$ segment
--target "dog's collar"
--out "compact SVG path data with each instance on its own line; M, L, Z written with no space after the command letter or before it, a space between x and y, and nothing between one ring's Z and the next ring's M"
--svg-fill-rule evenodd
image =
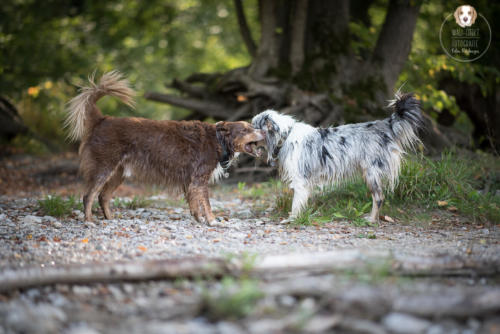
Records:
M227 170L230 166L231 162L231 157L232 159L231 153L228 148L224 140L223 141L223 137L217 129L216 132L216 137L218 142L221 147L221 156L219 159L219 163L223 170Z

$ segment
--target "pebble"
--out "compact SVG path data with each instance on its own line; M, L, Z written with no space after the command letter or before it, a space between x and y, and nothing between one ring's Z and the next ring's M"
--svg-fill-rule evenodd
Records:
M42 222L42 218L37 216L30 215L26 215L22 220L23 223L26 224L40 224Z
M234 199L216 201L217 206L225 212L224 227L195 223L184 203L182 207L148 208L141 210L113 209L116 219L103 221L101 211L94 212L94 222L83 222L81 210L74 210L74 215L60 219L51 216L37 217L36 199L9 200L4 199L0 215L0 269L28 267L42 264L46 267L64 264L171 259L194 256L218 257L245 253L250 255L281 254L289 252L313 252L350 248L390 249L395 253L401 252L423 256L435 251L455 253L466 252L471 244L472 255L479 253L486 258L499 257L498 227L491 225L481 229L470 228L467 232L467 240L460 244L466 234L458 227L450 227L440 233L426 233L420 227L392 225L388 227L357 227L347 222L335 222L317 226L280 225L272 216L255 212L251 202ZM266 310L284 310L284 318L296 310L308 315L322 306L322 298L296 295L290 292L262 298L262 319L254 319L245 326L238 322L222 320L207 323L199 312L197 302L207 290L197 280L180 282L162 281L138 283L79 285L66 285L21 291L0 301L0 323L9 319L7 332L23 332L28 333L61 332L75 334L105 332L138 332L153 333L157 331L213 333L270 332L273 328L285 331L282 320L266 319ZM456 329L464 329L464 323L431 321L410 314L409 309L389 309L379 294L362 287L349 287L343 294L342 305L348 305L347 310L355 308L358 314L377 307L376 318L379 327L381 318L386 330L395 333L450 333ZM292 278L300 283L300 287L330 287L334 291L339 281L330 279L313 280L299 276ZM495 284L494 280L478 278L471 281L468 287L466 279L457 283L470 289L487 288ZM83 320L72 321L79 314L87 314L88 308L104 319L98 326ZM181 318L168 318L175 311L182 315L182 306L197 316ZM480 332L482 320L466 322L468 330ZM369 240L356 237L370 232L377 233L377 239ZM115 324L119 329L109 331L109 324L121 317ZM358 276L354 275L348 279L355 285ZM363 300L368 300L364 305L356 307ZM399 299L394 296L391 306Z
M423 333L431 326L431 322L427 320L415 317L411 315L400 313L390 313L382 319L383 325L391 332L398 334L418 334Z

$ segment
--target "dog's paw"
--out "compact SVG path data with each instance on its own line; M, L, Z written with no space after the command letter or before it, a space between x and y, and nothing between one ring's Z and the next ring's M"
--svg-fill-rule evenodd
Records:
M280 222L278 223L283 225L292 223L294 221L294 217L290 217L286 219L280 221Z
M218 217L218 218L215 219L209 222L208 223L209 226L214 227L227 227L227 226L226 222L222 219Z
M366 214L361 217L361 218L367 221L368 223L373 224L379 223L379 218L378 216L375 218L370 215L371 214Z

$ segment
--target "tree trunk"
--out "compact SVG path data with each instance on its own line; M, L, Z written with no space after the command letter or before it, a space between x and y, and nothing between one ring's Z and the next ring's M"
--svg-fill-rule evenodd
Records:
M364 59L357 59L349 48L350 0L258 0L261 33L256 50L245 18L241 0L233 0L241 34L253 61L248 68L240 68L221 74L195 75L185 80L175 80L171 86L182 92L185 96L176 96L169 94L147 93L145 98L161 101L193 110L196 116L210 116L219 119L247 119L267 108L272 108L295 115L314 125L328 125L342 123L345 104L332 102L331 95L341 102L349 99L357 101L363 99L368 102L360 102L361 109L370 109L382 110L388 97L385 87L392 87L409 53L419 5L409 5L410 0L391 0L385 21L375 52ZM362 8L366 13L373 0ZM353 95L355 90L361 91L362 97Z
M28 133L28 128L24 124L15 107L6 99L0 96L0 138L10 140L18 134Z
M305 56L304 49L305 41L306 25L308 0L297 0L295 3L295 7L293 11L293 16L291 20L292 24L291 31L290 62L292 74L293 75L297 74L302 68L304 62Z
M392 93L394 86L411 50L411 45L414 31L421 3L421 1L403 0L390 0L386 17L374 50L372 62L374 67L377 68L383 79L387 93Z
M251 34L246 18L241 0L234 0L234 4L237 16L238 23L240 32L242 36L243 40L248 51L252 58L256 56L257 48Z
M459 82L450 77L447 77L440 80L439 87L444 90L449 94L455 96L456 101L461 110L465 112L474 125L473 137L477 147L484 149L490 149L500 153L500 90L496 89L494 91L495 93L486 97L483 96L480 86L476 84L470 84L463 82Z
M259 0L259 10L261 22L261 36L259 45L257 50L257 54L249 70L250 75L254 78L259 78L264 77L271 68L275 68L277 66L278 62L279 53L276 33L278 8L279 0Z

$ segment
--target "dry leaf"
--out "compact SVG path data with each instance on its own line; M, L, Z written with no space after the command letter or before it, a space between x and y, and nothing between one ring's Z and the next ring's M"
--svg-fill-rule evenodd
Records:
M137 248L143 252L146 252L147 251L147 247L141 245L137 247Z
M89 239L88 241L88 238L85 238L80 241L83 243L88 243Z
M280 245L286 245L288 243L286 242L280 242Z
M57 236L54 236L53 239L54 242L60 242L61 240L62 239Z
M448 210L452 212L454 212L458 211L457 207L453 206L449 206L451 207L448 207Z
M238 95L237 97L237 101L240 102L244 102L248 100L246 96L242 95Z
M384 217L383 215L383 220L387 222L393 223L395 222L394 219L389 216L385 215Z
M33 238L32 234L29 234L25 237L29 240L31 240Z
M214 238L213 243L217 243L220 242L220 239L215 239Z
M191 235L186 235L185 238L187 239L191 239L194 237Z
M447 206L449 204L447 203L449 202L445 201L438 200L437 203L439 207Z

